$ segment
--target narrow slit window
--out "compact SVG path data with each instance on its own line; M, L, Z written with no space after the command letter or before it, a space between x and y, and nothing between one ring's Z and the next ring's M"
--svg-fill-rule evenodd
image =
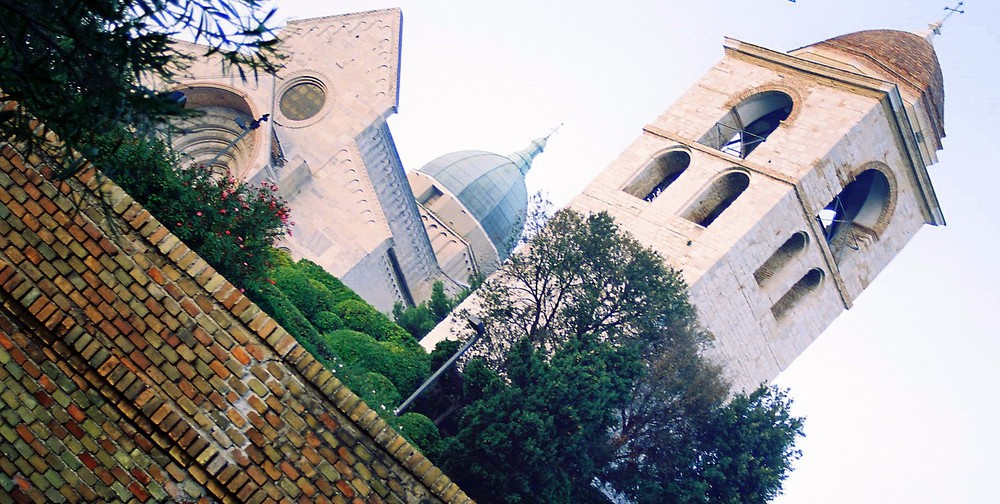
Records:
M421 196L417 199L418 203L425 207L430 207L443 195L442 191L432 184Z
M824 272L818 268L811 269L801 278L772 306L771 311L775 319L780 320L786 317L793 308L804 298L810 293L816 290L821 284L824 278Z
M759 286L763 287L768 281L772 277L783 268L797 255L805 249L808 243L808 238L805 232L800 231L795 233L784 242L753 274L754 278Z

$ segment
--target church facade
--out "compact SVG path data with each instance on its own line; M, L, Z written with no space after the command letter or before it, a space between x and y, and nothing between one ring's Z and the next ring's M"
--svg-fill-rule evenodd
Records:
M727 38L724 58L673 106L642 129L642 134L569 205L582 212L608 211L628 231L684 273L702 321L716 338L712 352L739 388L751 388L783 371L853 301L923 225L945 224L927 172L944 137L942 76L930 36L891 30L872 30L845 35L785 53ZM203 115L178 126L172 144L193 162L229 171L254 183L274 183L288 200L296 225L285 245L292 255L316 261L385 312L396 302L413 305L428 298L435 280L457 290L473 274L488 274L509 255L521 232L528 199L524 177L547 140L542 137L509 157L476 150L447 154L408 174L403 169L385 121L398 107L401 12L394 9L289 22L281 32L284 69L251 83L219 71L217 61L197 62L176 86ZM423 342L429 347L453 335L453 323L440 326ZM268 113L270 120L251 130L243 125Z
M174 124L169 140L183 160L257 184L274 184L289 203L294 228L282 244L294 257L310 259L334 274L381 311L390 311L396 302L411 306L429 299L434 281L442 281L450 292L465 286L472 275L485 275L493 271L519 237L528 204L524 176L546 144L544 138L533 141L526 150L506 156L480 151L462 151L439 157L419 170L405 173L385 119L397 111L402 14L398 8L343 15L291 21L280 31L282 67L276 74L244 79L212 58L197 59L170 87L186 95L186 107L202 113ZM202 48L180 42L180 49L195 54L205 52Z

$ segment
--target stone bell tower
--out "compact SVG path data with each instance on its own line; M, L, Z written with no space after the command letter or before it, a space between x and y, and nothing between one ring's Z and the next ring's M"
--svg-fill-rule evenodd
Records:
M848 34L785 53L726 38L724 58L667 111L644 128L642 134L569 205L578 211L608 211L639 240L659 251L673 266L682 269L703 322L716 336L713 356L725 365L736 388L751 388L783 371L851 303L924 224L944 225L944 219L927 172L943 138L943 83L940 67L928 34L924 36L901 31L877 30Z

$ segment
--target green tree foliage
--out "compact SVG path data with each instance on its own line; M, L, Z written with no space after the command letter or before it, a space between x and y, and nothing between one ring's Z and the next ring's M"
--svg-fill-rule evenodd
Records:
M609 439L610 458L598 477L604 484L637 503L682 502L698 502L705 489L696 469L703 454L703 433L705 426L711 422L726 399L728 389L721 377L719 368L698 356L700 347L694 338L673 332L674 339L670 344L660 345L659 352L647 360L646 372L634 385L628 400L620 404L615 424Z
M725 403L728 391L718 367L706 362L700 354L711 338L699 327L680 275L664 265L663 259L620 231L608 214L586 216L561 210L485 284L479 313L487 328L484 347L464 368L461 412L439 425L443 439L439 462L478 503L692 502L740 502L739 497L774 496L795 455L794 440L801 432L801 420L789 416L784 396L768 401L763 391Z
M584 217L576 212L562 210L554 215L544 228L537 232L523 252L511 256L501 269L486 282L482 297L482 318L490 336L477 353L493 366L501 369L512 343L526 338L538 349L555 349L568 337L587 335L608 341L643 340L651 349L660 343L663 329L686 330L695 323L694 310L687 301L686 287L679 273L666 267L661 257L632 238L619 232L612 218L605 212Z
M408 349L396 343L387 341L379 341L367 334L347 329L342 329L322 336L325 347L330 349L339 359L339 361L356 373L373 372L383 375L391 381L401 395L408 395L420 385L429 372L429 356L425 353Z
M344 383L369 405L382 413L401 402L401 396L393 383L385 375L374 372L359 372L355 369L340 375L344 377Z
M341 318L348 329L365 332L380 341L393 342L415 350L420 348L418 341L396 323L370 305L361 300L349 299L336 304L335 313Z
M404 308L402 304L397 302L393 309L393 318L397 323L418 340L422 338L447 316L456 305L469 295L469 289L463 290L453 297L447 296L442 281L435 281L432 287L432 295L429 301L415 306Z
M321 311L316 314L314 324L317 330L324 333L332 332L345 327L343 320L335 313L328 311Z
M314 279L310 273L295 266L284 266L273 269L273 279L277 287L294 303L310 322L314 323L321 312L334 312L338 303L332 292L322 283Z
M514 344L507 363L505 379L476 360L466 370L467 394L477 398L463 412L453 451L443 455L446 470L481 502L519 503L524 502L575 503L592 499L594 477L607 458L607 432L613 426L615 406L628 397L631 381L642 372L637 356L598 339L573 337L548 360L525 339Z
M278 288L272 285L266 284L250 294L252 298L261 309L268 314L311 353L325 363L329 363L336 355L321 346L319 333L316 329L288 297Z
M795 439L803 434L803 418L792 416L790 411L791 401L786 391L773 386L763 386L750 394L739 393L707 423L705 435L705 455L701 461L700 473L707 488L703 502L730 504L763 504L780 494L782 485L791 469L792 462L801 456L801 451L794 448Z
M293 261L286 253L274 252L270 261L277 266L271 272L275 281L250 294L257 304L295 337L298 342L381 414L388 416L401 399L401 395L411 393L429 374L430 357L409 334L362 300L352 291L316 264L306 260ZM353 326L348 326L338 313L347 315Z
M188 56L176 52L170 36L182 35L206 46L205 55L219 55L227 66L233 67L241 74L274 71L275 63L273 30L268 24L274 11L255 0L54 0L44 1L0 0L0 97L0 101L14 100L25 108L5 111L0 118L0 131L6 136L14 135L21 140L36 140L29 122L33 116L58 134L66 147L77 148L91 141L94 134L111 130L124 124L147 131L146 126L180 109L173 96L162 95L147 84L155 79L167 81L186 65ZM93 153L85 150L84 154L90 158Z
M422 412L434 421L435 425L440 425L445 430L453 432L455 428L453 413L463 406L463 382L460 371L453 365L447 370L434 382L433 386L426 390L414 403L413 410ZM438 343L430 355L430 369L436 371L458 351L463 344L456 340L445 340Z
M217 178L207 171L191 167L177 167L166 146L158 139L132 135L124 126L119 125L93 138L95 156L92 161L100 166L125 168L114 170L114 181L155 216L166 227L236 286L244 289L259 290L268 278L272 248L275 242L289 230L289 212L286 204L277 194L276 187L271 185L253 187L229 177Z
M349 299L362 300L362 298L338 279L317 264L307 259L300 259L294 263L295 268L309 275L309 278L322 284L329 290L333 297L333 302L336 303Z
M442 448L442 439L438 430L433 421L421 414L412 412L408 412L398 417L394 417L389 421L401 435L421 450L424 454L433 459L437 457L441 452Z
M436 322L442 321L450 312L454 306L453 301L445 292L443 283L439 281L435 281L432 287L432 294L428 303L428 307Z
M419 305L412 307L403 308L402 303L398 302L393 306L393 318L397 324L418 340L422 338L432 330L438 323L430 309L423 303Z

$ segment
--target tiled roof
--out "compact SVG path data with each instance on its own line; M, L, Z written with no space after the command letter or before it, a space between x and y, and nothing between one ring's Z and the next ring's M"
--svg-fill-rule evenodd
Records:
M944 123L944 87L942 70L932 44L924 37L910 32L880 29L855 32L833 38L814 44L813 47L825 48L845 53L875 66L886 79L901 86L908 86L919 94L926 94L932 105L932 112L942 132Z
M271 319L122 191L89 166L71 181L57 181L52 166L38 156L5 144L0 157L0 461L0 501L28 502L157 501L289 502L471 502L460 489L394 431ZM97 192L111 208L102 209Z

